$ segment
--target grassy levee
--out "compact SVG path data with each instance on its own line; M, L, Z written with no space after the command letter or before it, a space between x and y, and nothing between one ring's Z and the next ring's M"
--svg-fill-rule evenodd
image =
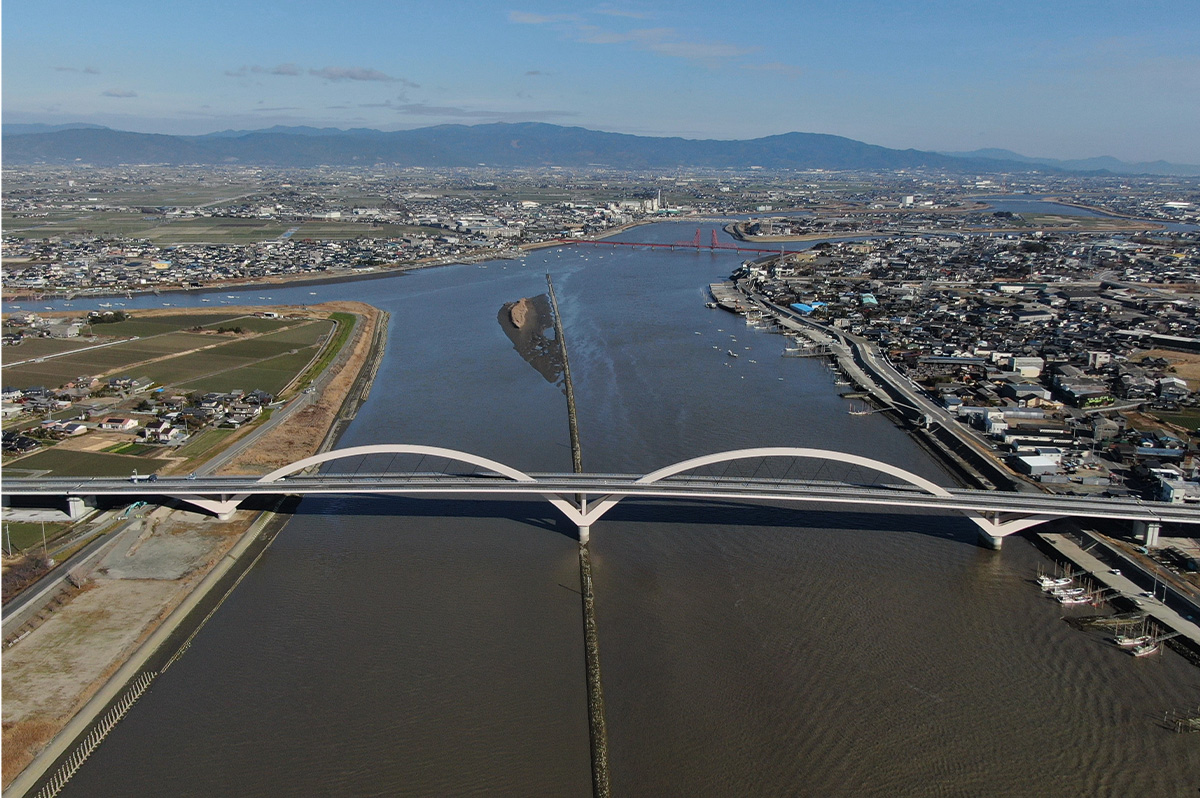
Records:
M342 312L334 312L329 315L329 319L335 322L337 326L332 339L328 342L319 358L302 374L292 383L296 386L302 386L307 384L323 373L346 344L354 327L356 315Z

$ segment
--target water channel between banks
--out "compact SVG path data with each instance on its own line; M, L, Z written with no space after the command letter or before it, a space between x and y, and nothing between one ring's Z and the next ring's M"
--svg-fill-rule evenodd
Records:
M1155 724L1164 711L1200 701L1200 672L1172 653L1140 662L1069 626L1029 582L1042 558L1022 539L1010 539L1000 553L977 548L972 524L958 517L629 500L592 529L592 549L614 795L1106 795L1191 793L1200 782L1200 748ZM591 780L575 533L545 502L328 497L305 499L267 553L169 671L159 677L63 791L63 795L589 795ZM571 460L562 393L522 360L495 320L500 304L545 291L545 273L552 273L570 346L585 470L642 473L686 457L747 446L786 445L838 449L889 461L941 482L949 479L914 442L880 416L852 417L818 360L781 357L781 338L751 331L737 316L704 308L708 283L725 277L740 260L733 254L627 251L579 247L533 251L524 259L426 270L391 279L335 285L238 289L239 303L365 300L391 313L387 352L370 396L338 445L404 441L460 448L528 470L568 471ZM694 223L631 229L622 240L689 240ZM192 292L169 300L189 305L227 292ZM142 296L128 306L157 306L161 301Z

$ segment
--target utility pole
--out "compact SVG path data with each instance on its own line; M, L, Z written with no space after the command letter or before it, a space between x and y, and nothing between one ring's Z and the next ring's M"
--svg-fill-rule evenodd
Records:
M48 548L45 530L45 523L44 518L41 522L41 528L43 540L44 556L48 557Z

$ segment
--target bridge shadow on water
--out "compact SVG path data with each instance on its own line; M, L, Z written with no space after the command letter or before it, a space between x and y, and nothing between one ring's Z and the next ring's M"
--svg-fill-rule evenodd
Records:
M961 514L888 509L875 512L807 505L795 507L733 501L629 498L614 507L592 528L593 535L602 535L607 524L638 525L690 525L698 527L749 527L782 530L892 532L923 535L977 546L977 527ZM293 507L293 516L349 515L400 518L441 518L502 519L561 534L575 540L579 530L543 499L468 497L451 499L372 495L308 496Z

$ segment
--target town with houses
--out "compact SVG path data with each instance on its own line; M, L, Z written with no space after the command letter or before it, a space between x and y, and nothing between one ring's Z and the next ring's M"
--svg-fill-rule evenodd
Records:
M644 221L726 219L729 245L783 250L786 255L746 260L737 274L764 296L873 344L916 385L1009 459L1010 467L1053 490L1129 495L1170 502L1200 502L1196 455L1200 409L1200 192L1188 179L1036 175L975 178L944 174L715 171L625 173L614 170L295 170L126 168L13 170L5 189L4 288L7 299L33 300L4 319L5 352L31 338L95 337L133 294L351 275L504 257L566 238L600 237ZM147 446L178 446L200 428L242 424L273 399L268 393L160 395L122 375L98 381L85 376L63 385L4 385L4 416L22 429L6 424L4 451L12 456L106 424L123 424ZM1000 209L994 199L1020 199L1025 194L1095 209L1091 216L1053 216ZM35 300L112 297L92 313L37 315ZM183 203L179 198L206 181L209 191ZM141 199L133 187L155 187ZM26 420L53 414L38 427Z
M1195 233L1173 238L1080 236L1076 234L987 235L961 234L825 243L798 254L745 262L733 275L760 296L873 345L914 384L1000 453L1013 469L1053 491L1135 496L1174 503L1200 503L1200 381L1200 241Z

